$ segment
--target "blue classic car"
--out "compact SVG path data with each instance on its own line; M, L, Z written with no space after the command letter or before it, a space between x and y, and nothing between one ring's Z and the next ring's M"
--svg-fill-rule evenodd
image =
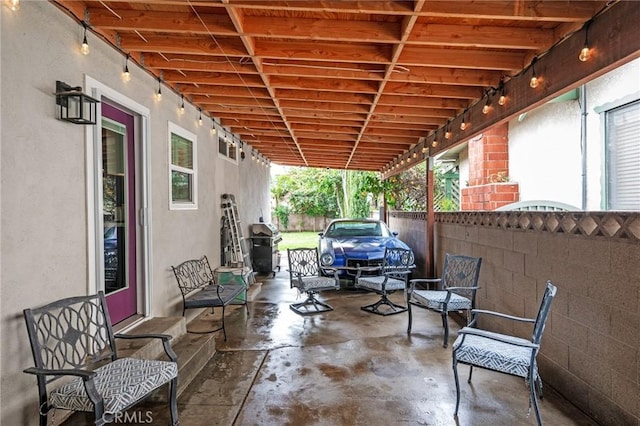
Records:
M394 248L396 247L410 249L406 244L397 238L397 233L392 233L383 221L368 219L337 219L330 222L324 232L320 233L319 244L320 261L322 266L329 267L368 267L381 265L386 247ZM340 276L355 275L356 270L340 269Z

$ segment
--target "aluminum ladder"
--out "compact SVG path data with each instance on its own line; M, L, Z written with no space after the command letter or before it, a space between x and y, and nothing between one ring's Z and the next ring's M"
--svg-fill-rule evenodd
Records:
M222 250L223 262L224 266L242 268L249 279L249 284L253 283L254 277L250 255L242 230L241 222L238 215L237 205L234 194L224 194L221 195L222 201L223 220L222 231L223 236L228 235L227 245L223 243L226 238L222 238L223 245Z

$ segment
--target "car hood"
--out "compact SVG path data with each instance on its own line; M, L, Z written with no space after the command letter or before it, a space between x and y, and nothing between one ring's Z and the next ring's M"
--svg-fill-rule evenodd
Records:
M386 246L391 248L398 247L408 248L399 239L384 237L351 237L349 238L339 238L331 240L334 251L336 255L341 254L349 258L366 259L376 259L383 258Z

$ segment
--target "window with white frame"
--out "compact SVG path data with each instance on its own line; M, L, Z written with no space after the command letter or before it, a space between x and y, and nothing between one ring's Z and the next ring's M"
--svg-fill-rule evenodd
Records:
M604 111L606 163L605 161L606 190L606 210L640 211L640 99L632 102Z
M170 198L170 209L197 209L197 157L196 153L197 141L196 135L180 127L173 123L169 122L169 172L170 180L169 184Z
M219 155L237 164L237 145L232 137L227 135L228 134L224 133L218 137L218 147Z

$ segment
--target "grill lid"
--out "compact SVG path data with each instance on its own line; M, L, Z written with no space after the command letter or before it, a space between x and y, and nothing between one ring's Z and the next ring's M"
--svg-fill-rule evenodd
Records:
M252 236L275 237L280 235L279 231L273 224L267 223L257 223L252 225L251 230Z

